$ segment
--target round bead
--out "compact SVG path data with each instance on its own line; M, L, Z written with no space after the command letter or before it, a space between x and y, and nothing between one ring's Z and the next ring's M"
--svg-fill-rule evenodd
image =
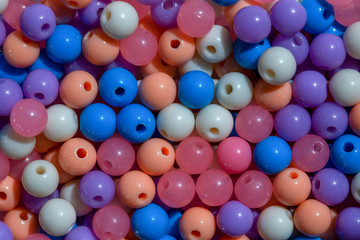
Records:
M32 151L31 153L24 158L23 159L19 159L13 160L15 159L9 159L10 166L10 170L9 175L19 181L21 181L23 169L25 168L28 163L34 160L42 159L39 153L35 151Z
M350 207L343 209L339 214L336 220L336 232L338 236L342 239L355 239L359 236L360 232L359 230L360 214L360 208L356 207Z
M51 150L44 156L44 160L48 161L53 164L56 168L58 172L59 176L59 183L62 184L63 184L73 179L76 176L71 175L64 171L60 165L58 157L58 155L60 147L56 147L55 149ZM31 161L36 159L40 159L40 155L39 158L35 158L36 155L39 155L35 152L36 153L35 155L34 152L29 156L28 155L29 160L26 161Z
M343 39L347 54L356 59L360 59L360 45L356 39L358 39L360 26L360 22L355 22L348 27L345 32L344 35Z
M1 239L8 240L13 240L13 235L10 228L3 222L1 220L0 225L0 235ZM2 12L1 10L0 8L0 12Z
M21 200L22 190L22 186L20 182L14 178L9 175L8 174L0 183L0 194L2 201L1 199L0 206L0 210L4 212L13 209L19 204Z
M22 193L22 201L25 207L30 211L36 214L38 214L39 213L42 206L49 200L55 198L59 198L59 190L55 189L55 191L49 195L45 197L37 197L33 196L24 190Z
M158 1L155 3L151 5L151 15L155 23L164 28L168 29L177 27L177 18L179 10L181 6L185 1L183 0L173 0L169 1L163 0L162 1Z
M36 215L32 213L24 207L16 207L5 214L3 218L3 222L11 229L14 239L24 239L38 230L38 224L37 217Z
M39 233L32 233L34 234L30 234L25 240L50 240L50 238L43 234Z
M0 13L2 14L7 7L8 5L9 0L5 0L1 2L0 7Z
M26 75L27 77L28 72L26 68L17 68L9 64L6 59L3 52L1 52L0 55L0 62L2 67L0 70L0 74L1 78L11 79L12 80L19 84L21 84L24 82Z
M169 76L173 78L177 73L177 67L170 65L163 61L158 53L152 61L148 64L147 65L141 66L141 74L145 77L154 73L161 72L168 74Z
M92 0L61 0L61 1L67 8L74 9L80 9L84 8L90 4Z
M29 71L32 71L39 69L45 69L51 71L56 77L59 81L62 78L64 70L64 66L61 64L55 62L49 58L45 50L46 49L44 49L40 51L40 54L36 61L29 67ZM16 71L19 72L19 70ZM28 73L30 74L32 72Z
M91 74L94 78L98 79L100 74L100 68L91 63L85 58L83 54L81 54L77 59L71 62L64 65L64 74L68 74L74 71L79 71L77 70L85 71Z
M65 240L86 240L84 239L91 240L97 240L97 238L93 230L90 228L86 226L81 226L74 228L66 235Z
M79 16L79 17L84 24L90 27L99 27L100 25L100 18L102 10L106 7L109 2L108 0L93 0L95 1L91 1L91 3L84 8L78 10L77 12Z
M67 7L60 1L62 0L45 0L43 3L52 9L56 17L57 23L57 24L61 24L68 23L73 19L76 13L76 10Z
M351 185L351 192L354 199L359 203L360 203L360 173L357 173L352 180Z
M1 103L0 108L0 116L9 116L11 111L11 110L16 103L22 99L23 99L23 96L21 88L18 83L13 80L6 78L0 78L0 99Z
M350 111L349 116L349 125L351 129L355 134L359 136L360 134L360 121L358 121L359 117L358 117L360 113L359 106L360 108L360 104L356 104Z
M105 69L108 70L112 68L120 67L125 69L132 73L135 77L138 71L138 67L130 63L126 60L124 58L121 54L120 52L119 54L115 60L111 63L105 66Z
M311 34L319 34L326 31L332 24L334 20L334 10L332 6L328 3L326 1L318 0L312 1L314 0L303 0L302 2L301 0L301 5L305 8L307 15L306 23L303 29L307 32Z

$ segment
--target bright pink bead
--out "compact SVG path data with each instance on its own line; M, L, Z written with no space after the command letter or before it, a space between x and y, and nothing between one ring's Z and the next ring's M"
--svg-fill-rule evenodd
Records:
M8 3L7 7L3 13L2 12L3 17L5 20L13 29L20 30L19 21L20 23L20 17L25 8L35 3L29 0L9 0Z
M222 170L218 169L209 169L202 173L198 178L196 184L196 190L197 194L203 203L207 204L209 206L220 206L226 203L231 198L233 191L233 185L232 181L230 177L227 173Z
M260 106L256 105L248 105L240 111L236 118L235 123L236 132L240 135L239 136L252 143L257 143L268 137L271 133L273 128L273 118L271 114L267 110Z
M250 208L259 208L265 205L270 199L272 195L272 185L271 181L267 175L257 170L250 170L243 173L236 182L234 186L234 191L236 196L239 201L245 205Z
M182 170L190 174L200 174L209 168L213 160L213 151L210 144L203 138L196 136L186 138L181 141L176 150L176 162L180 168Z
M27 164L31 162L31 161L38 160L42 159L40 155L40 154L35 151L32 151L28 156L23 159L17 160L9 159L10 166L10 170L9 175L16 179L16 180L21 181L23 171Z
M8 158L0 151L0 181L1 181L6 178L6 177L9 173L10 169L10 163Z
M25 238L27 239L24 240L49 240L51 239L46 236L46 235L38 233L34 233L32 234Z
M177 18L177 23L180 30L187 35L193 37L201 37L206 35L212 28L214 24L215 20L215 12L212 6L208 3L204 1L200 0L188 0L180 7Z
M218 145L217 152L217 159L219 164L223 170L230 174L238 174L244 172L250 166L252 157L251 148L248 142L243 139L239 137L229 137L224 140Z
M12 109L10 115L10 123L15 132L22 136L29 137L37 136L45 129L47 122L48 118L47 111L44 105L38 101L33 99L27 98L29 99L24 99L17 102Z
M140 20L141 20L147 16L149 14L150 10L150 6L148 5L141 4L139 1L135 0L121 0L128 3L134 7L137 12L139 19Z

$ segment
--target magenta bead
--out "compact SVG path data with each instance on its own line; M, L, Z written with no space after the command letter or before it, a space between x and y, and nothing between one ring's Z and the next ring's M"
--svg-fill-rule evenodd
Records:
M267 175L257 170L250 170L243 173L236 182L234 186L234 190L236 197L239 201L245 205L250 208L259 208L265 205L270 199L272 195L272 185L271 181Z
M203 203L209 206L220 206L226 203L231 198L233 191L233 184L231 179L229 175L225 171L218 169L209 169L202 173L198 178L196 184L196 190L197 194Z
M3 17L5 20L13 29L20 30L20 26L19 25L20 21L20 17L25 8L35 3L29 0L9 0L8 3L7 7L3 13L2 12Z
M21 181L24 168L26 167L28 163L33 162L31 161L42 159L40 155L40 154L35 151L32 151L28 156L22 159L18 160L9 159L10 165L10 170L9 175L16 179L16 180Z
M238 174L244 172L250 165L252 157L251 148L248 142L243 139L239 137L229 137L224 140L218 145L217 152L217 159L219 164L223 170L230 174Z
M9 173L10 169L10 163L8 158L0 151L0 181L1 181L6 178L6 177Z
M172 170L162 175L157 185L157 192L161 201L168 206L174 208L180 208L185 206L189 204L193 199L195 195L195 185L194 181L191 176L187 173L183 171L179 170Z
M43 104L38 101L31 99L23 99L16 103L13 108L10 115L10 123L15 132L22 136L31 137L39 135L45 128L47 123L48 117L46 109Z
M203 138L195 136L185 138L185 139L181 141L176 150L176 156L175 158L177 163L181 170L190 174L200 174L209 168L213 160L213 151L209 143Z

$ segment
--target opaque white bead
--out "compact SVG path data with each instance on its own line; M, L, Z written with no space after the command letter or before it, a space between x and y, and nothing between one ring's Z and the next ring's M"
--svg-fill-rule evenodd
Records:
M356 174L353 179L351 183L351 192L354 199L359 203L360 203L360 172Z
M360 41L359 43L360 35L360 22L356 22L347 27L347 28L344 34L343 39L346 50L348 54L352 57L356 59L360 59Z
M339 105L346 106L352 106L360 102L360 74L358 71L351 69L343 69L336 73L331 79L329 83L329 89L331 94L334 99Z
M206 61L202 58L201 58L199 54L195 53L194 57L190 60L184 64L178 67L178 70L181 76L187 72L197 70L202 71L206 73L210 76L212 76L213 70L213 64Z
M8 4L8 1L10 0L1 0L0 3L0 14L2 14L6 8Z

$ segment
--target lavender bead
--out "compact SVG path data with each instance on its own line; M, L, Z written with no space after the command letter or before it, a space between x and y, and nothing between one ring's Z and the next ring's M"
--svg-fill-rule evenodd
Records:
M66 236L64 240L98 240L98 239L93 231L90 227L84 226L78 226L70 231Z
M18 83L10 79L2 78L0 78L0 116L9 116L12 109L15 104L22 99L23 99L23 94L21 88Z
M339 213L337 218L335 228L336 226L336 232L340 238L341 239L358 239L360 235L360 208L358 207L349 207L344 209Z
M95 28L100 26L100 17L102 10L112 1L110 0L93 0L88 6L82 9L78 10L78 14L82 22L86 25L90 27Z
M360 71L360 61L351 57L348 55L347 54L344 62L340 67L333 70L327 72L327 75L330 80L335 74L336 73L341 70L346 69L353 69L357 71Z
M24 190L23 189L22 196L22 201L27 209L32 212L36 214L38 214L39 213L42 206L49 200L55 198L59 198L59 191L57 188L53 193L48 196L44 197L34 197Z
M160 26L168 29L169 28L173 28L177 27L177 17L179 10L181 6L185 1L183 0L162 0L162 1L155 3L157 4L152 5L150 11L151 11L151 15L154 21Z
M6 31L4 23L0 20L0 47L2 46L4 41L6 37Z
M112 63L111 63L105 66L104 69L106 71L112 68L114 68L118 67L123 68L129 71L132 75L136 76L138 71L138 66L136 66L132 64L125 60L121 54L120 52L118 56Z
M3 240L11 240L15 239L13 237L12 231L10 229L4 222L0 221L0 239Z

